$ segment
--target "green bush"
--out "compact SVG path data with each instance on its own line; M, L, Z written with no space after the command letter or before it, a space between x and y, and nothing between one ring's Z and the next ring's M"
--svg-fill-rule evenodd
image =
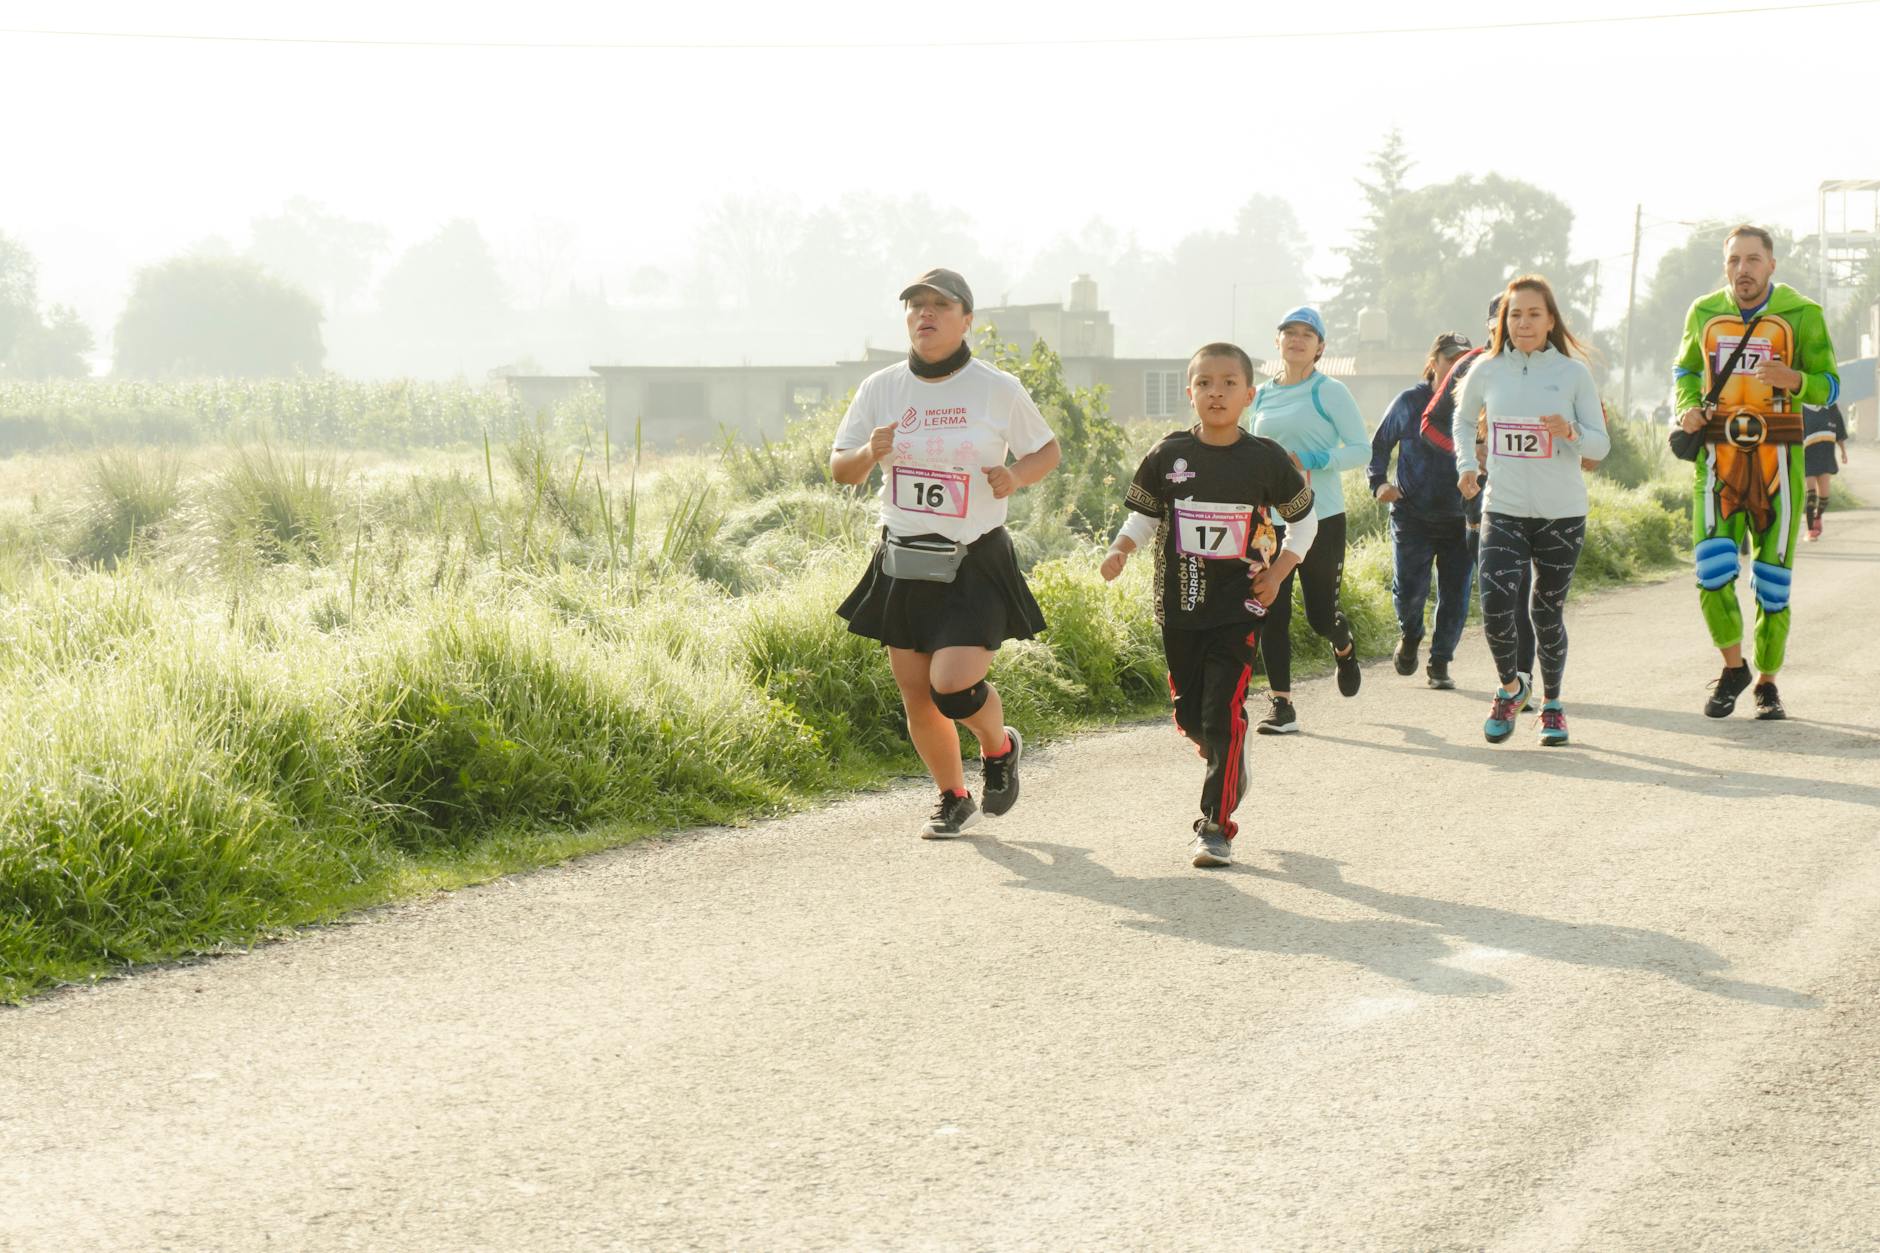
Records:
M1638 487L1667 474L1676 462L1669 450L1666 428L1647 422L1612 416L1607 423L1612 446L1608 455L1600 462L1597 473L1604 478L1627 488ZM1617 405L1610 408L1616 414Z

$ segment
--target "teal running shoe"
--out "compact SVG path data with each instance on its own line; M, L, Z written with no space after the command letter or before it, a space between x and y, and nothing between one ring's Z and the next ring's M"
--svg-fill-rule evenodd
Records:
M1542 746L1556 746L1567 745L1569 739L1563 703L1557 699L1547 701L1542 705L1540 719L1539 741Z
M1514 733L1516 716L1526 702L1532 686L1521 676L1517 676L1517 689L1512 694L1498 687L1491 704L1491 712L1484 724L1485 737L1489 743L1500 743L1505 741Z

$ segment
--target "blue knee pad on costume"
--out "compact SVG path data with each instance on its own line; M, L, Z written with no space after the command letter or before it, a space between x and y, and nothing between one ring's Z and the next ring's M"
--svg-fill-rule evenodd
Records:
M1792 572L1782 566L1759 561L1753 561L1753 585L1757 600L1766 613L1780 612L1788 607L1792 582Z
M982 679L971 687L956 692L944 693L930 689L934 703L941 713L951 719L958 720L972 717L986 704L990 694L990 686Z
M1697 582L1705 590L1716 590L1728 585L1737 578L1739 571L1739 555L1736 541L1726 537L1713 537L1697 542L1694 552Z

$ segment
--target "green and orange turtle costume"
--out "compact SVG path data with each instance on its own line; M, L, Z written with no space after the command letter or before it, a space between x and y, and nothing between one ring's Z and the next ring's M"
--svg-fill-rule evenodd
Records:
M1713 643L1722 650L1743 642L1744 624L1734 585L1745 549L1752 559L1752 584L1757 604L1753 662L1760 673L1773 674L1782 667L1790 625L1789 602L1798 537L1805 510L1801 409L1833 403L1841 389L1834 354L1821 306L1778 282L1758 309L1741 310L1727 288L1696 301L1690 308L1674 372L1679 412L1702 406L1747 331L1749 340L1710 411L1708 423L1696 436L1693 519L1694 553L1701 606ZM1790 393L1772 388L1754 377L1758 366L1772 357L1802 374L1801 384Z

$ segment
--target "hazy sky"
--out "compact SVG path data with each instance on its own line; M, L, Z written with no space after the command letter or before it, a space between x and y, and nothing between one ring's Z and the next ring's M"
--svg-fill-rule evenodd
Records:
M8 119L0 226L38 254L43 298L76 303L102 332L115 319L131 269L217 233L244 247L249 220L300 194L394 229L396 251L456 215L477 218L498 250L520 250L538 221L566 222L576 232L579 272L621 283L636 264L675 264L702 208L729 192L781 192L812 208L847 191L927 195L966 210L1013 260L1099 215L1159 247L1198 227L1224 227L1253 192L1286 196L1320 250L1319 275L1362 211L1352 177L1389 126L1400 126L1417 161L1413 182L1493 170L1541 184L1573 205L1577 254L1603 258L1600 322L1621 312L1634 202L1654 221L1740 215L1813 231L1816 183L1825 178L1880 178L1879 2L1832 8L1715 1L1728 15L1551 28L1274 39L1283 33L1632 16L1707 8L1706 0L1601 0L1563 7L1462 0L1443 6L1345 2L1287 5L1175 0L1096 11L1087 2L896 6L846 1L804 7L702 0L675 6L400 4L84 3L0 2L0 27L343 40L425 40L717 45L593 50L344 46L0 34L0 115ZM1680 232L1647 232L1645 270L1655 250ZM1744 88L1768 99L1746 116ZM869 47L724 47L810 43Z

